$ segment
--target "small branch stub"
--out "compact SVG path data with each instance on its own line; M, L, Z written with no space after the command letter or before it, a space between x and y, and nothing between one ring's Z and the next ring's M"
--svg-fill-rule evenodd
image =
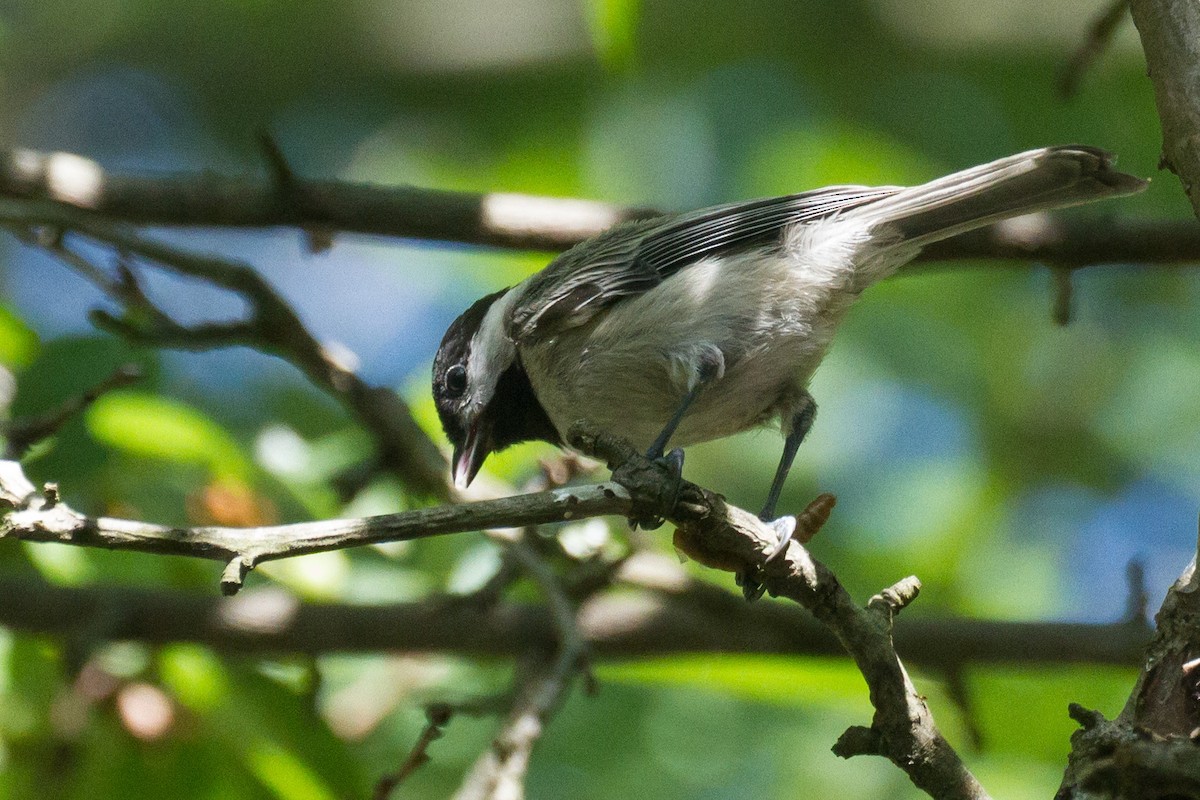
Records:
M840 758L846 759L863 755L883 755L881 736L875 729L863 726L850 726L840 737L830 750Z
M890 587L873 596L868 602L868 607L877 612L884 614L889 624L894 617L917 597L921 588L921 584L917 576L908 576Z
M222 574L220 582L220 588L223 595L230 596L234 595L242 588L245 578L255 565L248 556L239 555L228 562Z
M1068 714L1072 720L1076 721L1084 730L1090 730L1099 726L1107 721L1103 714L1096 710L1089 709L1078 703L1073 702L1068 705Z

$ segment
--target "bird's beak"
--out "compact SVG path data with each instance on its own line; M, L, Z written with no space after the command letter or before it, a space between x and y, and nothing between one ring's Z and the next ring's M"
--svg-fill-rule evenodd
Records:
M488 437L482 429L481 420L476 420L468 429L464 444L460 447L456 447L453 454L454 472L454 482L457 489L462 490L467 488L475 477L489 453L487 442Z

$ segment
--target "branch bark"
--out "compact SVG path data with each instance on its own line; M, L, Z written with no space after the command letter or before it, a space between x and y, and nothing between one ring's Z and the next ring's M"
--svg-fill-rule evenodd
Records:
M24 200L45 200L97 215L139 224L256 227L295 226L311 230L376 234L534 250L562 250L621 221L656 213L648 210L625 209L605 203L505 193L478 194L405 187L392 187L307 180L293 176L288 182L255 177L234 178L212 175L135 176L110 174L94 161L78 155L14 149L0 155L0 196Z

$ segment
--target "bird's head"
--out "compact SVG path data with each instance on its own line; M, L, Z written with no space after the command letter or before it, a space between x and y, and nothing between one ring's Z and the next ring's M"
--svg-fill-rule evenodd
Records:
M455 484L460 490L471 483L489 454L523 441L541 439L558 444L559 437L540 403L519 360L516 346L508 334L509 290L503 290L479 299L452 323L443 338L433 364L432 392L443 428L453 447L452 471Z

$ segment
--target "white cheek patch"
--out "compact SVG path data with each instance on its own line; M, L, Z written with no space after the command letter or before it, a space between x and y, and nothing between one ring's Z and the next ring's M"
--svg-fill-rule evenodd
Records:
M518 293L515 287L499 298L489 309L470 343L467 364L468 406L476 413L492 399L499 377L516 359L516 347L508 335L508 321Z

